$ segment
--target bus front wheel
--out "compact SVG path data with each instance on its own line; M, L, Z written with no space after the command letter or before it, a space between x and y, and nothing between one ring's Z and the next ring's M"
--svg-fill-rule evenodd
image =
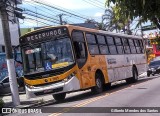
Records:
M101 78L100 77L101 75L97 73L96 73L95 77L96 75L95 80L95 85L96 83L95 87L92 88L91 91L96 94L98 94L102 92L103 90L103 82Z
M57 101L61 101L65 99L66 95L66 93L59 93L61 94L57 94L53 95L53 98Z

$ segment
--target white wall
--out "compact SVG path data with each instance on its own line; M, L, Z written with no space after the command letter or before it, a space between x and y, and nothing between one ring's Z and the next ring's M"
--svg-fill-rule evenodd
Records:
M19 38L18 25L17 23L13 24L10 22L9 21L10 30L11 40L12 46L18 45L19 43L19 39L18 41ZM1 17L0 19L0 45L4 45L4 39L2 26Z

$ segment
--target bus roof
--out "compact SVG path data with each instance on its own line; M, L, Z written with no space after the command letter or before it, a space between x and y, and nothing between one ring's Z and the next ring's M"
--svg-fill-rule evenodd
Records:
M132 35L128 35L119 33L117 33L106 31L94 29L84 27L71 25L60 25L58 26L50 26L42 28L40 28L36 30L29 32L28 32L24 35L20 37L20 38L25 36L29 34L35 33L40 31L52 28L61 27L73 27L71 28L84 31L88 31L98 33L109 35L114 36L122 37L131 38L142 39L142 37Z

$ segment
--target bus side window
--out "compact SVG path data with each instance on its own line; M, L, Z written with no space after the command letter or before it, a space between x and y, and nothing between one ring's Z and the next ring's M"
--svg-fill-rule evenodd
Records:
M118 54L124 54L124 51L122 42L121 38L117 37L115 37L115 43L117 48Z
M131 51L131 53L134 53L132 54L136 53L136 50L133 39L129 39L129 43Z
M92 55L95 55L100 54L99 47L97 43L95 34L90 33L86 33L86 37L88 46L89 53Z
M144 45L143 40L139 40L140 42L141 52L144 53L144 48L143 43Z
M122 39L123 41L123 43L125 54L130 54L130 49L128 39L124 38Z
M116 46L114 40L114 38L110 36L106 36L106 40L109 48L110 54L114 55L118 53L117 52Z
M139 40L137 40L135 39L134 41L136 48L137 53L141 53L141 50Z
M79 31L73 31L72 35L74 48L75 50L75 54L78 66L80 69L85 63L87 58L86 45L85 44L83 32Z

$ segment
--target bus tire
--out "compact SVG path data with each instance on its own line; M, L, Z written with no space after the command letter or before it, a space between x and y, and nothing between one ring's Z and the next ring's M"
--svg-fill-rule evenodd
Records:
M95 87L92 88L91 91L96 94L98 94L102 92L103 90L103 81L100 76L102 75L98 73L96 73L95 76L95 85L96 83Z
M53 97L56 101L63 101L65 99L66 95L66 93L62 93L58 94L54 94Z
M136 69L137 68L133 68L132 74L133 72L133 77L126 79L126 82L129 83L133 83L137 81L138 79L138 73Z

